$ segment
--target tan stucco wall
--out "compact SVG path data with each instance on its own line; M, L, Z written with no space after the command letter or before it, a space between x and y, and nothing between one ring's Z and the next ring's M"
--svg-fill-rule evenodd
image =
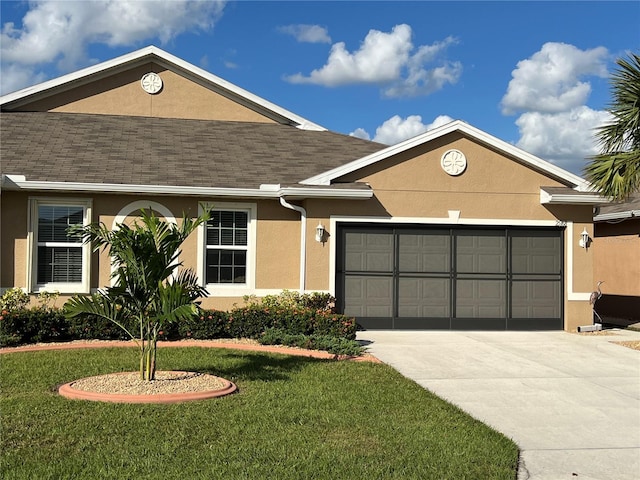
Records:
M27 234L28 197L92 199L92 222L102 222L111 228L118 213L133 202L156 203L170 210L174 217L179 223L183 212L197 217L200 202L222 207L229 199L206 199L170 197L144 197L121 195L92 195L30 194L4 190L2 194L0 223L1 231L1 288L15 287L28 288L26 277L28 255ZM274 200L253 201L247 200L240 203L257 205L256 240L256 289L299 289L300 214L285 208ZM106 251L92 254L90 288L96 288L108 285L111 271L110 259ZM186 267L197 269L198 255L197 233L193 233L183 245L181 259ZM242 297L224 297L213 296L202 301L205 308L229 309L235 303L242 304ZM68 296L62 295L58 302L62 304ZM129 224L133 216L129 215L124 221Z
M405 152L400 155L346 176L340 180L366 182L372 186L379 201L389 215L411 217L447 217L447 210L459 210L463 218L494 218L550 220L555 218L540 202L540 186L561 186L561 184L496 152L482 146L460 135L454 133L427 145L423 145ZM462 151L467 158L467 169L459 176L451 176L444 172L440 165L442 154L452 148Z
M274 121L211 90L173 72L154 64L147 64L51 97L22 106L17 110L26 111L43 111L159 117L275 123ZM159 93L152 95L145 92L141 87L140 81L143 75L152 71L158 73L163 81L163 88Z
M608 223L604 222L596 224L594 241L592 246L595 258L594 275L593 279L594 283L601 280L606 281L602 287L603 293L614 295L640 296L640 219L636 218L617 223Z
M565 330L571 332L576 332L578 326L587 326L593 324L593 313L591 307L587 301L569 301L565 303Z
M1 192L2 199L0 206L0 288L17 287L26 288L26 275L27 227L27 215L28 195L18 192L10 192L5 190Z
M284 208L276 201L263 201L258 204L258 232L256 258L256 289L288 289L295 290L299 288L300 232L300 213Z

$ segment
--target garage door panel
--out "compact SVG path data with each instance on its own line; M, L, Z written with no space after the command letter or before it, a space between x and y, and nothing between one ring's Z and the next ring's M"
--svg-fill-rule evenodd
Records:
M393 317L393 278L386 277L348 276L345 280L345 296L346 300L344 310L345 315L357 317Z
M561 303L561 286L559 281L514 281L512 285L512 317L517 318L559 318L561 315L560 307Z
M467 279L456 281L456 317L464 318L473 317L487 317L504 318L506 315L506 281L498 280L477 280Z
M557 236L516 236L514 235L512 239L512 266L514 274L559 274L561 271L561 239Z
M450 282L448 278L400 278L398 289L398 317L450 317Z
M398 268L400 272L408 272L439 273L448 272L450 268L450 238L449 234L439 233L430 233L428 234L404 234L399 237L399 259Z
M456 237L456 266L458 272L469 273L502 273L506 272L506 239L503 233L501 237L493 233L490 234L484 233L471 234L466 232Z
M383 272L389 272L393 271L394 257L393 235L385 233L381 234L363 233L347 233L345 241L345 270L358 271Z

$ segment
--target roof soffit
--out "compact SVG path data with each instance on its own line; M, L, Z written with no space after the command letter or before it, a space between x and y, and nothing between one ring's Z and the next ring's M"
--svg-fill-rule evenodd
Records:
M0 97L0 108L4 111L10 111L26 104L47 98L79 87L135 68L148 63L153 63L172 71L241 105L251 109L279 123L291 125L308 130L325 131L325 128L274 104L198 67L193 65L154 46L150 46L134 52L71 73Z

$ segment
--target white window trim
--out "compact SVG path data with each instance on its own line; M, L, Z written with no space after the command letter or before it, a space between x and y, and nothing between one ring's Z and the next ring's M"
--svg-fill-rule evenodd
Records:
M78 282L67 283L53 282L41 284L37 284L37 260L38 234L38 210L41 205L70 206L83 206L83 225L90 225L92 216L92 199L45 197L29 197L28 222L27 240L28 244L27 253L27 284L32 293L39 293L45 291L57 291L61 293L90 293L91 257L91 244L82 244L82 280Z
M247 251L246 282L243 284L217 284L219 283L206 284L206 277L205 273L206 265L206 224L201 225L198 229L197 234L198 261L197 270L197 274L201 285L206 288L208 296L213 297L232 297L248 295L255 295L257 292L255 287L256 269L257 227L257 205L253 203L219 202L210 202L199 205L199 212L200 216L206 208L213 211L244 211L248 213L248 238Z
M149 200L139 200L130 203L121 208L112 223L111 230L113 231L117 230L122 223L124 223L127 218L130 214L139 210L151 210L158 213L163 216L166 221L172 224L177 225L176 219L170 209L163 205L157 202ZM117 284L117 279L114 275L116 268L112 258L110 255L110 286L113 287ZM174 263L180 262L177 258ZM174 276L178 273L174 272Z

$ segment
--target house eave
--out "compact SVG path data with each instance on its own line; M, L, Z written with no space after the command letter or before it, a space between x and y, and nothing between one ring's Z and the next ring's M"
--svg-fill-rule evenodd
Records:
M640 218L640 210L628 210L630 211L608 213L606 214L600 214L593 217L594 222L602 222L623 220L635 218Z
M607 199L597 194L577 192L575 193L552 193L548 192L543 189L540 189L540 203L543 205L596 205L608 203Z
M310 198L354 200L371 198L373 193L372 189L352 188L342 188L338 189L324 188L303 188L272 186L256 188L193 187L195 186L150 185L68 182L42 181L29 181L23 176L2 174L1 190L82 193L101 193L139 195L160 195L202 197L223 197L276 199L282 197L290 199L306 199Z

